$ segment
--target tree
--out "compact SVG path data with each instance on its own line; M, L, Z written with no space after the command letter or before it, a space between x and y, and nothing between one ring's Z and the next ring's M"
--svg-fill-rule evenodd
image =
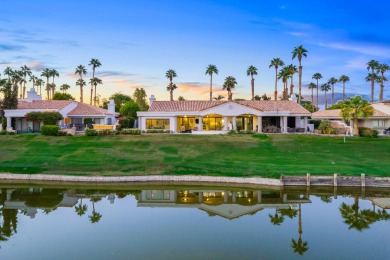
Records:
M313 89L317 88L317 85L315 83L311 82L309 85L309 89L311 89L311 95L312 109L312 113L314 113L314 100Z
M175 71L171 69L169 69L166 73L166 79L167 77L170 81L169 86L170 96L170 100L173 101L173 90L175 89L173 85L173 81L172 83L173 78L177 77L177 75ZM176 84L175 87L177 88Z
M379 64L379 62L375 60L372 60L367 63L367 70L370 71L371 69L371 103L374 102L374 94L375 76L375 72L378 68Z
M228 93L228 100L232 100L232 89L234 89L236 84L237 84L237 82L235 78L231 76L229 76L225 78L225 81L223 85L223 90L225 90L226 89Z
M97 94L96 96L97 92L96 89L97 85L99 85L103 84L102 80L100 78L94 77L90 80L90 85L91 83L94 87L94 93L95 91L94 100L94 106L96 106L96 100Z
M301 97L302 79L302 67L301 63L302 57L307 57L307 52L309 52L305 49L304 49L302 45L301 45L297 47L294 47L294 49L292 53L292 59L295 59L297 56L297 58L299 62L299 90L298 103L299 105L301 101Z
M33 84L33 88L35 88L36 84L36 82L38 79L38 77L34 75L30 75L30 81L29 79L30 83L32 80Z
M113 99L115 104L115 111L118 112L119 112L122 106L127 102L132 100L133 99L129 96L121 93L115 93L109 97L109 100L110 100ZM108 100L103 103L103 108L106 109L107 109L109 101Z
M4 75L8 77L8 82L11 82L11 78L14 73L14 72L10 67L6 67L4 70Z
M205 74L210 76L210 101L212 101L212 75L214 74L218 75L218 70L216 66L211 64L206 68L206 72Z
M299 236L298 240L292 239L292 243L291 245L295 253L299 253L297 254L302 255L309 249L308 246L308 242L302 240L302 235L303 231L302 227L301 208L301 204L299 204L298 215L298 230Z
M53 94L52 100L75 100L75 98L70 94L69 93L55 92L54 96Z
M95 211L94 203L97 202L93 199L91 199L93 208L92 213L93 214L89 216L89 218L92 224L95 223L99 222L102 216L101 214Z
M360 96L357 96L353 97L348 99L350 100L345 101L344 106L341 111L341 115L343 119L344 120L348 122L352 120L353 120L354 133L355 135L359 135L358 123L358 119L366 118L372 115L374 111L373 107L369 104L367 100L361 98L363 97Z
M138 105L134 100L129 100L131 101L127 101L121 108L120 111L120 115L123 117L128 117L137 118L137 111L140 111L140 109Z
M87 70L86 69L83 65L78 65L75 70L75 74L78 74L80 77L78 81L77 79L76 85L80 86L80 102L83 102L83 86L86 84L82 77L82 76L87 74Z
M280 71L278 75L278 79L282 79L283 85L283 95L282 99L285 100L289 99L288 98L288 78L290 78L291 77L290 72L288 68L289 67L283 67Z
M328 82L331 86L332 90L331 101L332 106L334 103L334 85L339 81L335 78L333 77L331 77Z
M220 95L217 96L219 97L214 97L214 100L221 100L225 98L224 96Z
M321 78L322 80L322 75L320 73L317 73L313 74L312 78L316 80L317 91L316 96L316 106L319 107L319 100L318 98L319 94L318 96L319 86L318 82Z
M49 79L51 76L51 74L50 69L46 68L45 68L41 74L42 77L46 77L46 86L47 96L47 100L50 100L50 94Z
M1 80L0 81L0 90L3 94L3 99L1 100L0 98L0 117L3 117L4 113L4 109L16 109L18 104L17 93L17 88L15 89L10 81L7 81L3 79Z
M80 200L80 204L76 206L75 205L75 210L77 214L77 215L81 216L85 214L87 212L88 206L82 203L82 197Z
M246 72L248 77L250 74L251 78L251 88L252 96L251 100L254 100L254 80L255 80L253 76L258 74L257 72L257 68L252 65L250 65L247 70Z
M91 90L90 105L92 105L93 88L95 85L95 93L94 100L94 104L96 107L96 87L97 85L95 79L94 81L95 75L95 70L96 68L101 66L102 65L100 61L98 59L92 58L90 61L89 66L92 66L92 71L93 73L92 78L90 82L91 86ZM100 82L99 84L101 84Z
M53 69L51 69L50 72L50 74L52 78L51 88L52 92L52 96L54 96L56 86L54 82L55 81L55 77L59 77L59 72L57 70Z
M146 91L142 88L136 88L133 95L134 100L138 105L140 109L140 111L147 111L149 108L149 104L148 106L146 98L147 96Z
M275 87L274 96L274 100L277 100L277 93L278 93L277 89L278 73L278 67L280 66L284 66L284 62L279 58L275 58L271 60L271 65L270 63L269 68L274 67L275 69Z
M384 84L385 78L384 74L385 72L390 70L390 67L386 64L380 64L377 68L377 72L378 74L381 73L380 88L380 90L379 101L383 101L384 91Z
M23 99L25 98L26 84L27 80L26 79L27 76L31 76L31 69L25 65L21 67L21 71L24 78L23 84L24 82L23 91L21 94Z
M42 86L45 82L41 79L38 78L36 81L36 86L39 86L39 91L40 95L42 95L42 91L40 90L42 90Z
M349 81L351 79L347 76L345 75L341 75L343 76L340 76L339 81L343 83L343 89L342 100L344 103L345 99L345 83Z
M324 91L325 95L324 94L325 98L325 108L326 110L328 105L327 96L327 90L328 92L331 88L330 84L329 83L325 83L321 85L321 91Z
M185 101L185 98L183 96L179 96L178 99L178 101Z
M297 67L295 65L291 64L287 66L290 76L291 79L290 84L290 96L294 95L293 94L294 85L293 84L293 75L298 72Z
M284 216L278 214L278 210L276 208L275 210L275 214L273 215L269 214L269 216L270 220L273 225L278 225L278 226L282 224L285 219Z
M70 90L70 85L66 84L62 84L60 87L60 90L64 93L66 93L69 88Z

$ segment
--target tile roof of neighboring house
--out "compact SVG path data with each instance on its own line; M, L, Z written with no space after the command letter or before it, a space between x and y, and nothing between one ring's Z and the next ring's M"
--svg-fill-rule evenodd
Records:
M69 112L68 115L109 115L108 110L104 109L94 106L78 102L76 108Z
M19 100L17 109L55 109L60 110L62 109L73 102L72 100L35 100L31 102L24 101L20 101Z
M336 109L332 110L321 110L316 112L312 114L312 118L340 118L341 120L341 114L340 116L341 109ZM381 111L377 110L379 109L374 109L374 112L372 116L370 117L390 117L390 115Z
M153 101L153 102L148 111L151 112L175 112L196 111L200 111L214 107L225 103L232 102L255 109L261 111L289 111L293 114L311 114L306 109L294 102L290 101Z

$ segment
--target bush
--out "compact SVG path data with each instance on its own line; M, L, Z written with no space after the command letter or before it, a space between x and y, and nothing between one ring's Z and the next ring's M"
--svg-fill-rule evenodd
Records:
M84 121L84 125L88 125L93 124L93 122L92 118L84 118L83 123Z
M42 120L42 112L30 112L26 114L25 118L27 121L34 122L41 122ZM54 125L57 123L52 124Z
M146 133L170 133L170 130L160 129L150 129L146 130Z
M241 130L237 133L242 134L253 134L256 133L252 130Z
M120 109L120 115L125 117L132 118L130 117L134 118L137 117L137 111L140 111L140 109L138 105L135 101L131 100L129 101L127 101Z
M7 133L7 131L6 130L2 130L1 132L0 130L0 135L6 135Z
M318 130L320 130L322 134L330 134L334 132L334 130L332 126L331 125L330 121L326 120L325 120L321 121L321 122L318 127Z
M100 136L116 135L120 134L119 133L119 131L113 130L105 129L103 130L97 130L97 135Z
M124 135L141 135L141 130L134 128L125 128L121 130L120 133Z
M59 128L57 125L43 125L41 128L41 133L42 135L53 136L58 136Z
M58 136L67 136L68 135L67 131L59 130L58 132Z
M2 119L2 123L1 121L2 125L2 129L5 130L7 127L7 120L4 116Z
M42 121L44 125L55 125L59 122L58 121L63 119L63 116L58 112L42 112Z
M228 134L231 135L237 134L237 131L232 129L232 130L229 131Z
M319 126L321 122L321 120L311 120L308 122L314 125L314 129L318 129Z
M85 129L85 135L88 136L97 136L98 134L96 130L94 129Z
M378 132L377 130L365 127L359 127L359 135L362 137L376 137L378 136Z
M118 123L121 127L122 128L133 128L135 120L135 118L131 117L127 118L121 118L119 119L119 123Z

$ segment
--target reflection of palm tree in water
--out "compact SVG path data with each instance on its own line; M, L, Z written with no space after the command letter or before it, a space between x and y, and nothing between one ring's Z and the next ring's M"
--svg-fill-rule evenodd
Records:
M91 198L92 206L93 206L92 215L89 216L89 218L91 222L91 223L95 223L99 222L102 216L101 214L95 211L94 203L99 201L102 199L98 198Z
M277 209L275 209L275 214L273 215L269 214L270 220L273 225L277 225L279 226L282 222L283 224L284 219L283 215L279 215Z
M294 252L300 254L298 255L302 255L309 249L308 246L308 242L306 241L302 241L302 236L303 230L302 230L301 211L301 204L299 204L298 217L298 230L299 236L298 240L292 239L292 245L291 245L294 250Z
M5 241L9 239L12 235L17 233L17 218L18 210L16 209L2 209L1 211L3 218L3 222L1 226L0 227L0 241Z
M84 204L83 206L82 199L81 197L80 201L80 204L76 206L75 205L75 210L77 214L77 215L81 216L85 214L86 213L88 208L87 205Z

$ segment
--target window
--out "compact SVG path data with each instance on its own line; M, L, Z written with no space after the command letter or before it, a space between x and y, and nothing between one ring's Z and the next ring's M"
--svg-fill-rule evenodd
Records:
M372 120L372 127L375 128L381 128L385 127L385 120Z
M195 125L195 118L193 117L177 117L177 131L180 132L180 127L184 127L186 131L194 129Z
M146 129L161 129L170 130L170 124L169 119L146 119Z

